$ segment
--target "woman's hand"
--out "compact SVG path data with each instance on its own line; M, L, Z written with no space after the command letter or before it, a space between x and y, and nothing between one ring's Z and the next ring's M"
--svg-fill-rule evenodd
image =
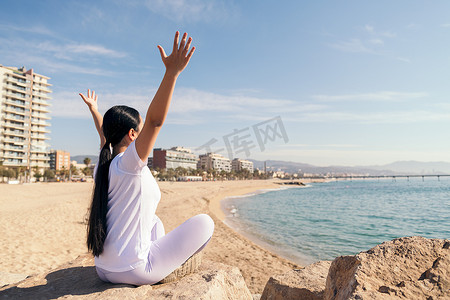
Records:
M192 41L191 37L187 38L187 33L184 33L180 43L179 42L179 37L180 33L177 31L175 35L173 49L172 53L168 57L166 54L162 46L158 45L160 52L162 60L166 68L166 72L172 75L177 76L182 72L189 62L189 61L195 50L195 46L189 51L190 46Z
M88 107L92 115L96 129L99 135L100 139L100 147L101 149L104 145L106 141L102 129L103 119L102 115L98 112L98 103L97 101L98 97L95 93L95 91L92 91L92 94L90 89L88 89L87 96L86 96L81 93L79 93L79 94Z
M95 91L92 91L92 94L89 88L88 90L87 95L87 97L80 93L79 94L83 100L91 110L93 109L98 110L98 102L97 104L98 95L95 94Z

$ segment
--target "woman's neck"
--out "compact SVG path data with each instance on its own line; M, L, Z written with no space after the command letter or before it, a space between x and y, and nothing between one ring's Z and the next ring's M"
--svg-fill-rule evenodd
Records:
M114 157L120 153L124 152L127 148L127 146L123 145L119 145L121 144L114 146L113 149L113 155L112 153L113 157Z

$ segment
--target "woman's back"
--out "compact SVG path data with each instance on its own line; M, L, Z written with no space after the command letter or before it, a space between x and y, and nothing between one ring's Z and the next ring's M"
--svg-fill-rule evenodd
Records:
M128 271L141 264L146 263L151 242L149 238L155 222L155 212L161 196L159 188L148 167L138 156L134 142L129 145L126 151L119 154L112 160L109 171L108 209L107 218L107 236L105 241L103 253L96 259L96 264L103 269L116 272Z

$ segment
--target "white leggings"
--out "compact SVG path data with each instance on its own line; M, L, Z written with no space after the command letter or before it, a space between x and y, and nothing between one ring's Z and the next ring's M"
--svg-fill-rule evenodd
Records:
M214 228L214 222L207 214L199 214L189 219L169 233L165 234L164 227L161 221L157 217L157 222L153 228L151 237L152 243L148 257L148 263L140 266L132 270L123 272L112 272L96 267L97 273L101 280L113 283L122 283L136 285L154 284L160 281L185 262L190 257L204 248L212 236Z

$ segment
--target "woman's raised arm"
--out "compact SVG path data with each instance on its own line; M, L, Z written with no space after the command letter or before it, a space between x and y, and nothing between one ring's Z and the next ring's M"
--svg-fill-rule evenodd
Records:
M97 104L98 94L97 96L93 90L91 94L90 88L89 90L88 88L87 96L85 96L81 93L79 93L79 94L88 107L91 113L98 133L100 138L100 150L104 145L106 141L102 129L103 119L102 115L98 112L98 102Z
M162 125L167 115L177 78L187 65L196 47L194 47L189 51L190 46L192 41L192 37L187 38L187 34L185 32L180 42L179 40L179 32L177 31L175 35L172 53L168 57L161 45L158 45L162 60L166 68L166 72L158 89L148 109L143 128L136 140L136 149L138 154L142 161L146 161L151 152Z

